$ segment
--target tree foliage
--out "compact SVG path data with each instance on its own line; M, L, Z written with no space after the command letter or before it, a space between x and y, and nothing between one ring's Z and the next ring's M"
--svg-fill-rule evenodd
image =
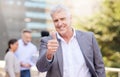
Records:
M92 31L96 34L97 39L100 45L102 53L104 58L103 57L106 66L115 67L119 67L120 69L120 0L104 0L103 3L102 5L101 3L100 11L99 13L95 15L91 18L90 18L88 23L85 25L90 25L88 26L83 27L87 30Z
M83 26L85 30L94 32L97 39L99 43L102 53L104 62L106 67L115 67L120 68L120 0L104 0L100 7L100 9L99 13L95 14L94 16L89 19L88 19L87 23L83 24L85 25L80 25ZM107 77L117 77L116 74L111 73L107 73L110 75Z

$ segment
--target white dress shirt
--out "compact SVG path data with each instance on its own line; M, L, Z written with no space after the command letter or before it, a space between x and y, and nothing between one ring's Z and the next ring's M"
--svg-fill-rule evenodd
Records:
M18 42L19 46L15 54L16 54L17 58L21 61L20 62L24 63L28 63L33 66L34 64L33 59L33 55L37 53L37 49L35 45L31 43L31 42L26 45L24 43L22 39L21 38ZM21 70L26 70L31 68L25 68L21 67Z
M76 38L76 34L74 30L74 33L72 37L68 43L66 42L65 41L57 32L57 35L58 39L62 40L61 41L61 43L63 54L63 77L91 77L91 75L87 66L86 65L85 60L83 56L82 52L78 43L77 39Z

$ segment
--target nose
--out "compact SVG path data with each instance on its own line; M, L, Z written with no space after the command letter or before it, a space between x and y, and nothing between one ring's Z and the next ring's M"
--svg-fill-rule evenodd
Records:
M58 22L58 26L61 26L62 25L62 21L59 20Z

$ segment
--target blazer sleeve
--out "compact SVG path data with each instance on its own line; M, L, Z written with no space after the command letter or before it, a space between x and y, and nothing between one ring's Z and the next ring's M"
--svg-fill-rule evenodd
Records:
M15 77L14 66L14 56L11 54L9 54L7 58L7 68L8 70L7 71L10 77Z
M93 45L94 57L94 62L95 72L97 73L98 77L106 77L105 74L105 69L102 57L101 52L99 48L98 44L94 36L94 34L92 34L92 41Z
M37 68L40 72L44 72L49 70L52 65L53 61L53 59L51 62L47 60L46 56L47 48L47 41L49 41L44 38L42 38L40 44L39 56L38 60L36 64Z

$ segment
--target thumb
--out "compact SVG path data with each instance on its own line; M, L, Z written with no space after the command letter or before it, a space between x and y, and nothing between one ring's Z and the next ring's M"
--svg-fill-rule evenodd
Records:
M57 39L56 32L51 32L51 35L53 39Z

